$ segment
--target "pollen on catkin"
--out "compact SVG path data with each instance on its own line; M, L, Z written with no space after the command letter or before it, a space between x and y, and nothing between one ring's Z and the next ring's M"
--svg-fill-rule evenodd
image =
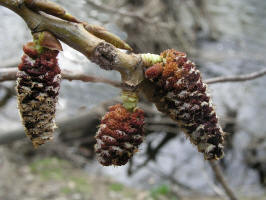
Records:
M196 67L194 63L188 60L186 54L172 49L162 52L161 55L165 62L158 63L148 68L145 72L146 78L153 82L155 88L156 88L152 98L154 103L160 111L165 113L177 122L180 128L182 128L192 143L198 147L198 151L203 153L206 160L219 159L223 157L223 151L224 133L219 125L215 110L207 90L207 85L202 80L200 72Z
M118 104L110 107L108 112L103 116L99 129L95 136L96 142L95 149L98 161L105 166L113 165L118 166L125 165L134 153L138 151L138 146L143 142L144 136L143 125L144 127L144 114L143 110L137 108L132 112L129 111L124 107L120 104Z
M23 46L24 54L18 67L19 70L17 74L17 91L18 107L22 121L26 134L31 140L34 146L34 148L52 139L55 126L55 114L61 78L60 72L61 72L57 62L58 51L46 49L39 53L34 47L34 43L30 42Z

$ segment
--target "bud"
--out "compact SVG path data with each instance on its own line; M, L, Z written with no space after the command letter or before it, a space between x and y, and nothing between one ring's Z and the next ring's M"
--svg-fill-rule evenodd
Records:
M144 138L144 133L143 129L144 123L144 112L140 109L136 109L132 112L128 111L126 108L119 104L109 107L109 112L105 114L101 121L100 127L95 137L97 142L95 146L95 149L98 161L105 166L114 165L118 166L125 165L134 153L138 151L138 147L142 142Z
M163 61L162 57L158 55L149 53L145 53L147 54L140 54L143 62L143 65L147 67Z
M53 2L45 0L24 0L25 5L31 9L37 11L41 11L53 16L55 16L62 19L67 21L76 23L80 23L80 21L70 14L65 11L61 6Z
M133 50L128 44L117 36L112 33L108 31L103 27L96 25L92 25L85 22L82 22L84 26L85 29L92 34L97 37L104 40L109 43L115 46L115 47L131 51Z
M202 80L200 72L196 67L194 63L187 59L186 54L173 50L166 50L161 55L161 56L165 62L157 63L146 70L145 74L147 79L151 80L156 86L154 94L152 94L154 102L159 110L165 113L177 122L180 128L182 128L192 143L197 145L199 152L205 153L204 154L205 159L209 160L222 158L223 154L223 149L224 133L219 125L215 110L207 90L207 85Z
M61 72L57 62L57 58L58 51L46 49L39 53L34 47L34 43L28 43L23 48L25 54L23 55L21 63L18 67L19 70L17 74L17 91L18 107L25 130L26 134L31 140L34 146L34 148L52 139L55 126L55 114L61 77L60 72Z

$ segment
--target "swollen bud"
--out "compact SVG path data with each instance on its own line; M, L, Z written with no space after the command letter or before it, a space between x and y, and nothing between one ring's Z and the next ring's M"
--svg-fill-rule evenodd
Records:
M199 152L203 153L206 160L219 159L223 157L223 150L224 134L218 122L215 110L207 90L207 85L202 80L200 72L196 67L194 63L187 59L186 54L173 50L166 50L160 55L165 62L158 63L147 69L145 73L147 79L153 82L153 86L155 87L154 92L150 96L150 100L152 100L160 111L165 113L177 122L180 128L182 128L192 143L198 147Z
M34 146L34 148L52 139L55 126L55 114L61 78L60 72L61 72L57 62L58 51L54 50L45 49L40 53L35 47L33 42L26 44L23 48L25 54L24 54L18 67L19 70L17 74L17 92L18 106L22 121L26 134L31 140Z
M50 33L51 32L44 31L42 32L34 33L33 35L35 42L35 46L38 45L43 48L44 47L50 50L54 50L61 51L63 50L61 44L57 39L57 38Z
M142 142L144 138L144 133L143 129L144 123L144 112L140 109L136 109L132 112L128 111L126 108L119 104L109 107L109 112L104 115L101 121L99 129L95 137L97 142L95 146L95 149L98 161L105 166L114 165L118 166L125 165L134 153L138 151L138 147Z
M85 22L83 22L84 28L89 32L95 36L101 39L102 39L118 48L119 48L131 51L133 50L128 44L117 36L112 33L108 31L103 27L96 25L92 25Z
M75 17L68 13L59 5L51 1L43 0L24 0L25 5L31 9L37 11L41 11L53 16L55 16L62 19L67 21L77 23L81 23Z

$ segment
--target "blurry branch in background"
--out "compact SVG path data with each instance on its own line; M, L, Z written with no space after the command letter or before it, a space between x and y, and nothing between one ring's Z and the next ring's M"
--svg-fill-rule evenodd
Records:
M91 109L87 112L83 112L76 115L78 116L67 118L63 118L57 121L58 131L63 133L65 134L69 132L73 133L77 130L84 130L91 124L95 124L96 127L95 121L98 123L101 117L106 111L109 106L114 104L118 101L116 99L112 99L112 100L107 101L100 104ZM0 135L0 145L5 144L11 143L17 140L19 140L25 138L26 136L24 132L24 129L22 127L12 131L2 132ZM96 132L90 132L88 129L88 136L90 133L93 138L95 133Z
M166 134L163 138L159 143L157 146L153 147L151 142L152 141L148 142L145 153L147 156L147 158L140 164L133 168L132 162L129 166L128 169L128 175L131 175L135 173L139 170L144 167L151 161L155 161L157 156L157 155L164 146L174 138L177 136L177 131L176 129L176 134L174 134L166 132Z
M157 20L152 20L148 19L144 16L139 15L131 12L125 11L127 12L120 11L116 8L114 8L108 7L102 4L96 3L90 0L86 0L87 3L96 8L99 10L103 10L104 11L112 14L116 14L121 16L133 18L138 20L142 22L147 24L154 25L158 26L162 28L169 28L167 29L175 28L177 25L173 23L167 23L161 22Z
M207 84L221 83L224 82L238 82L252 80L263 76L266 75L266 69L262 69L262 70L248 74L234 76L226 77L220 77L208 79L206 81Z
M115 81L107 79L101 77L91 76L80 73L76 73L72 71L66 70L62 70L62 78L66 80L72 81L73 80L78 80L84 82L102 83L104 83L110 85L114 87L121 88L126 88L129 87L120 82L119 81Z
M96 106L84 112L77 113L75 117L64 118L57 120L58 131L62 133L58 136L65 141L63 143L71 143L70 146L73 147L73 143L78 141L83 142L87 139L91 137L94 141L95 130L100 121L101 118L108 109L108 107L115 104L119 102L119 98L115 98L99 104ZM8 144L21 139L25 138L26 136L22 127L12 131L1 132L0 137L0 145L4 144ZM160 116L165 121L166 116L156 111L152 105L148 103L140 102L140 106L147 114L146 118L149 121L153 118ZM84 132L83 135L77 134L72 134L76 131L80 131ZM169 126L173 127L173 124L167 125L164 126L164 130L167 130ZM162 143L167 143L166 139L162 139L160 146L163 147ZM176 136L175 134L169 133L168 137ZM178 128L176 124L175 132L177 133ZM67 136L68 138L70 134L71 137L68 142ZM160 132L160 130L154 130L153 131ZM149 122L146 125L146 127L149 126ZM152 131L149 131L147 134L151 133Z
M12 81L16 80L16 74L18 70L17 68L0 68L0 82L8 81Z
M66 70L62 70L62 78L66 80L72 81L73 80L77 80L85 82L103 83L108 84L114 87L125 89L125 88L130 89L130 87L122 83L123 82L115 81L99 77L86 75L81 73L77 73L72 71ZM248 74L240 75L225 77L221 77L211 78L204 81L208 84L211 84L229 82L241 82L255 79L266 75L266 69L264 69L259 71L250 73ZM17 80L16 79L16 74L18 69L16 68L0 68L0 82Z
M212 174L208 173L208 172L205 167L204 169L203 167L202 172L206 180L208 185L213 191L217 196L224 200L225 199L229 199L225 197L227 196L226 194L222 188L216 184L214 179L216 178L213 175L212 177L213 171Z
M114 87L121 88L128 88L128 86L127 86L122 83L118 81L114 81L100 77L86 75L84 74L71 71L67 70L62 70L61 74L63 79L71 81L74 80L78 80L84 82L104 83ZM18 70L17 68L0 68L0 82L8 81L12 81L16 80L16 74Z
M165 132L173 134L177 134L176 126L177 126L175 122L169 118L167 117L160 117L160 119L158 120L149 118L145 120L146 128L145 126L146 131L151 132L159 131L161 132Z
M202 27L201 22L202 24L202 19L205 18L208 24L209 39L213 40L217 40L219 34L213 22L213 20L211 16L208 11L207 6L206 7L207 3L206 0L184 0L180 1L182 2L186 5L188 9L192 14L195 24L196 27L193 28L197 29L201 29Z
M196 195L199 193L198 191L183 183L178 180L177 179L175 176L173 176L179 168L180 167L175 166L168 175L159 168L155 167L150 167L149 165L148 170L150 171L158 176L162 179L164 179L170 182L171 183L169 194L171 194L175 197L172 199L184 199L185 194L184 196L183 194L187 193L191 194ZM165 199L170 199L170 197L168 198L162 198ZM159 199L161 199L160 197Z
M236 200L238 199L231 188L230 187L226 181L221 169L217 161L209 161L211 167L215 175L218 182L220 183L228 197L231 199L229 200Z
M174 176L180 168L182 166L178 165L171 169L170 173L167 174L162 170L158 167L159 168L150 167L149 165L149 170L153 171L156 174L160 176L160 177L170 181L172 184L177 186L183 190L184 190L195 193L199 192L189 186L181 182ZM186 161L187 161L191 158L187 158ZM184 163L186 163L185 161Z
M1 100L0 98L0 108L6 105L9 99L13 97L13 95L15 95L14 89L12 88L6 87L8 86L0 85L0 89L4 89L5 90L5 94L2 98Z
M101 10L112 14L121 15L119 16L134 18L142 22L147 23L155 23L147 19L143 16L138 15L134 13L128 12L129 11L125 12L121 11L116 8L114 8L108 7L102 4L100 4L90 0L86 0L86 3L94 7L99 10Z
M55 156L55 155L60 158L63 159L70 161L75 166L80 168L85 167L87 163L87 159L85 158L81 155L79 155L71 150L71 148L64 143L59 140L57 140L52 143L53 144L48 144L45 148L45 153L52 155L50 156ZM40 151L42 151L41 149Z

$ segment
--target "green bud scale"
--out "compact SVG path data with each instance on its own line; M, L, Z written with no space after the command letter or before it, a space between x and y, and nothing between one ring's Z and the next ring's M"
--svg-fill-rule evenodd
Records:
M145 67L146 65L147 67L152 65L163 61L163 58L159 55L148 53L144 54L141 54L141 57Z

